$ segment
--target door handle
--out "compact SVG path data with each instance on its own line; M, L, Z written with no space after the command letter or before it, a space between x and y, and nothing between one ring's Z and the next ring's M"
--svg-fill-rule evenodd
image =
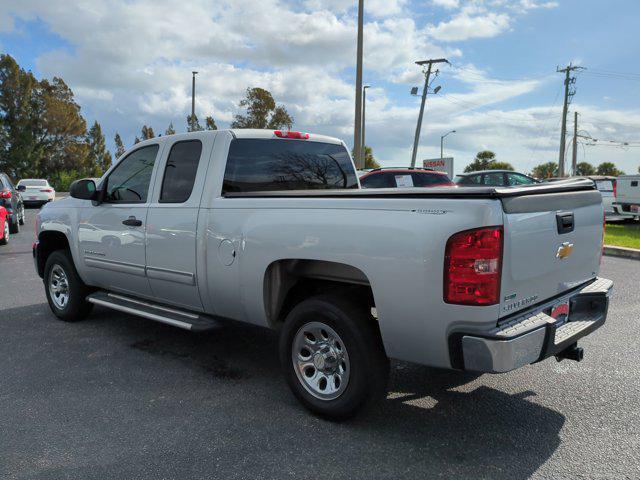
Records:
M135 218L137 217L133 216L130 216L129 218L123 221L122 220L122 224L127 226L136 227L142 226L142 221Z

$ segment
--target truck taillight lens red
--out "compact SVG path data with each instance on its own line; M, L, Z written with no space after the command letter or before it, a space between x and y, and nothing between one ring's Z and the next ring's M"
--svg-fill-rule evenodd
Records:
M46 189L41 189L40 192L51 193L53 192L53 190L48 188Z
M274 133L276 136L282 138L301 139L305 140L310 138L310 134L301 132L293 131L285 131L275 130Z
M11 191L7 190L2 190L4 191L0 191L0 198L7 199L8 199L12 198L12 194Z
M457 233L450 237L446 244L444 270L444 299L446 303L466 305L493 305L499 303L503 249L503 226L497 226L470 230Z

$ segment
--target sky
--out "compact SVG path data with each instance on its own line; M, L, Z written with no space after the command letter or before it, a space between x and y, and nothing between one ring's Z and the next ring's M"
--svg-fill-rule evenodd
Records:
M595 164L610 160L628 173L636 173L640 164L640 42L636 41L640 2L616 0L365 0L364 81L369 86L366 109L366 139L382 166L409 165L420 99L410 95L411 86L421 86L425 79L415 60L446 57L452 65L441 66L430 87L441 86L439 93L428 97L418 154L419 159L440 157L440 135L457 130L445 139L445 156L454 156L456 173L462 170L480 150L488 149L526 174L537 164L558 160L564 76L555 69L572 63L586 68L576 72L575 94L568 109L568 143L573 131L573 111L579 112L579 134L598 139L598 143L581 139L577 159ZM191 70L197 70L196 113L201 120L211 114L221 129L229 126L247 87L266 87L294 118L294 130L336 136L353 145L357 0L94 0L55 2L48 0L1 0L0 5L0 51L14 56L20 65L41 77L61 76L73 90L87 122L99 121L112 151L114 133L119 132L128 147L145 124L162 134L171 121L178 132L186 131L186 119L191 107Z

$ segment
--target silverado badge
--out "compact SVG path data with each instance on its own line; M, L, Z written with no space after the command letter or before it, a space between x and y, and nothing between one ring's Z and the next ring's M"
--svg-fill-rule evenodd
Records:
M566 258L572 253L574 245L573 244L568 242L564 242L558 249L556 254L556 258L562 259L561 260Z

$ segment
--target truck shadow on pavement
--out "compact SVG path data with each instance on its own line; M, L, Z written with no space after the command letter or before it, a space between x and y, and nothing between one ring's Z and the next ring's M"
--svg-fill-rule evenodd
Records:
M0 410L14 412L11 445L0 445L9 458L20 458L19 465L30 478L58 478L72 473L84 478L104 477L107 466L111 477L138 476L144 470L152 478L169 471L185 473L178 478L198 478L200 473L216 471L216 478L431 478L528 478L541 467L560 445L559 433L565 422L564 416L531 400L535 392L508 393L489 386L477 375L393 362L389 396L381 405L345 423L331 423L308 414L293 398L279 372L276 333L243 324L230 324L217 331L196 335L135 317L96 308L90 318L74 325L56 321L45 304L0 311L6 341L0 349L3 360L0 372L7 380L5 395L0 398ZM106 415L110 421L100 423L101 451L132 460L112 464L104 458L81 457L86 439L96 434L91 424ZM61 459L71 450L78 461L58 465L52 460L45 472L36 467L58 447ZM38 417L38 399L48 388L46 416ZM59 426L41 431L33 426L21 427L22 421ZM56 383L66 385L58 400L64 407L56 411ZM30 372L28 380L12 378L13 369ZM109 399L105 405L85 402L83 398ZM21 446L34 455L32 462L22 457ZM121 414L132 401L131 412ZM308 472L324 472L318 477ZM242 463L244 475L237 470ZM59 445L58 436L66 439Z

